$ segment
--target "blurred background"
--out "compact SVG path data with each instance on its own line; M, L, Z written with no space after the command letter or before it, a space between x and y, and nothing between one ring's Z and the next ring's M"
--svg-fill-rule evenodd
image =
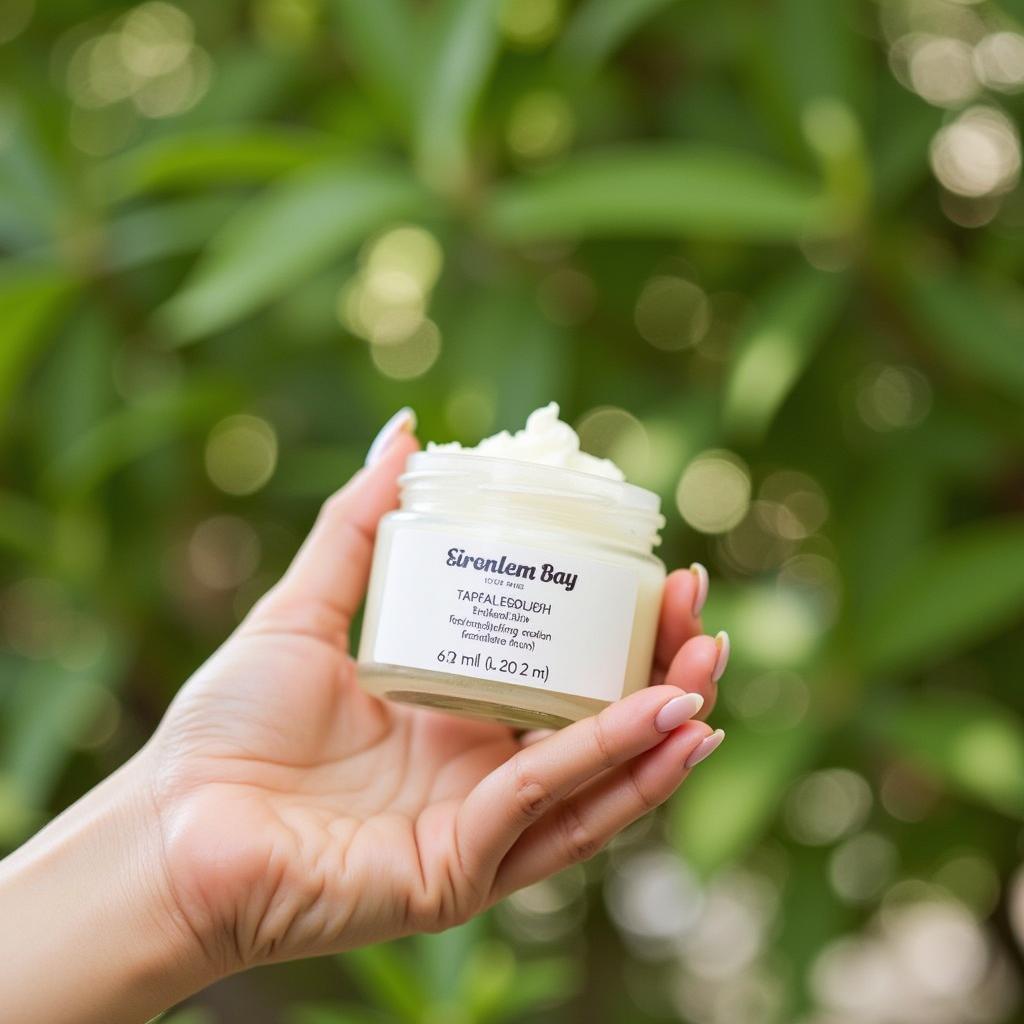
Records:
M424 438L474 442L555 398L589 450L618 460L632 480L661 493L668 521L661 553L670 566L704 560L713 576L706 625L730 630L735 653L714 718L729 740L664 811L638 824L595 861L521 893L482 919L450 933L247 974L220 984L165 1018L174 1024L498 1024L515 1021L728 1024L981 1024L1024 1020L1024 692L1024 192L1019 188L1024 77L1024 2L1017 0L224 0L217 3L2 0L0 33L0 848L10 849L129 756L150 734L171 696L286 565L323 499L360 465L371 436L399 405L415 406Z

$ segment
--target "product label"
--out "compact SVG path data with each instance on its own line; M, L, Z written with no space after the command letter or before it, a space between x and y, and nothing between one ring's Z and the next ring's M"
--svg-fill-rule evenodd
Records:
M609 701L621 697L637 595L636 575L629 569L569 553L410 527L395 530L387 567L373 656L375 662L506 682Z

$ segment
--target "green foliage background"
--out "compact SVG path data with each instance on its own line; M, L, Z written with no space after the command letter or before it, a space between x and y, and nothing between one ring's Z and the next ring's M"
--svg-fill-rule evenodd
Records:
M1020 123L1021 94L986 90L934 106L897 81L897 38L916 29L974 44L982 33L1022 31L1024 4L831 0L434 0L181 1L195 25L194 80L144 94L114 82L99 98L73 77L93 38L119 29L130 6L98 0L8 1L0 17L0 401L0 626L0 843L10 848L123 760L149 735L171 695L283 568L325 496L355 470L374 431L401 404L417 408L424 438L475 440L555 397L570 421L608 425L590 438L665 500L665 562L711 566L710 628L729 628L735 652L715 717L729 738L665 811L591 865L455 933L230 979L169 1020L323 1022L659 1021L734 1022L811 1021L831 997L822 955L838 937L881 942L900 907L952 905L983 945L978 977L932 1011L931 1021L1019 1019L1021 886L1014 887L1024 819L1024 290L1024 199L1018 186L972 199L944 191L929 166L933 139L972 103ZM445 257L428 311L440 334L386 351L339 320L339 294L365 270L369 241L402 223L429 230ZM698 533L676 511L676 486L694 458L712 450L750 477L756 504L725 534ZM264 486L227 494L208 473L212 438L240 413L270 425L277 463ZM636 303L653 277L688 281L711 318L677 351L652 346L637 329ZM720 910L753 888L760 917L740 919L730 944L755 941L750 957L726 970L701 967L684 926L696 904ZM772 490L788 479L819 511L807 529ZM654 913L625 915L617 891L641 909L644 879L655 879ZM88 75L112 74L101 50Z

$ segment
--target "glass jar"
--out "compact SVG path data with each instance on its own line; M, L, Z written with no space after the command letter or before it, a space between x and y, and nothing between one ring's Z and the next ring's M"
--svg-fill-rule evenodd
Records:
M665 574L664 565L652 552L664 524L658 495L627 483L537 463L436 450L412 454L401 479L401 509L385 515L379 526L359 648L358 669L361 685L376 696L522 727L562 727L648 684Z

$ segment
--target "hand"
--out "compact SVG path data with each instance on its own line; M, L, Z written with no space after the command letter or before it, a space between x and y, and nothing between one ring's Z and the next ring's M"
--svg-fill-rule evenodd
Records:
M370 464L327 504L291 567L222 647L181 690L152 739L135 757L0 864L0 991L5 992L5 1022L139 1023L230 971L265 962L333 952L415 931L439 930L464 920L507 894L595 853L619 830L670 796L693 765L714 750L723 736L694 717L710 711L728 654L727 636L702 637L698 615L708 583L704 570L674 572L666 582L651 686L556 734L520 738L511 729L380 701L360 690L348 648L348 625L365 591L377 521L397 502L397 478L416 441L402 421L371 450Z
M284 579L261 600L238 630L181 691L152 742L155 802L165 840L165 872L180 911L219 971L295 957L328 953L417 931L438 930L463 921L507 894L595 853L619 830L667 798L685 776L688 757L719 742L703 722L683 720L713 705L721 645L701 632L693 611L702 581L695 571L674 572L667 582L653 681L659 683L553 735L525 745L510 728L380 701L359 689L347 642L349 624L365 591L376 523L396 502L396 478L417 441L406 429L393 432L376 460L329 501Z

